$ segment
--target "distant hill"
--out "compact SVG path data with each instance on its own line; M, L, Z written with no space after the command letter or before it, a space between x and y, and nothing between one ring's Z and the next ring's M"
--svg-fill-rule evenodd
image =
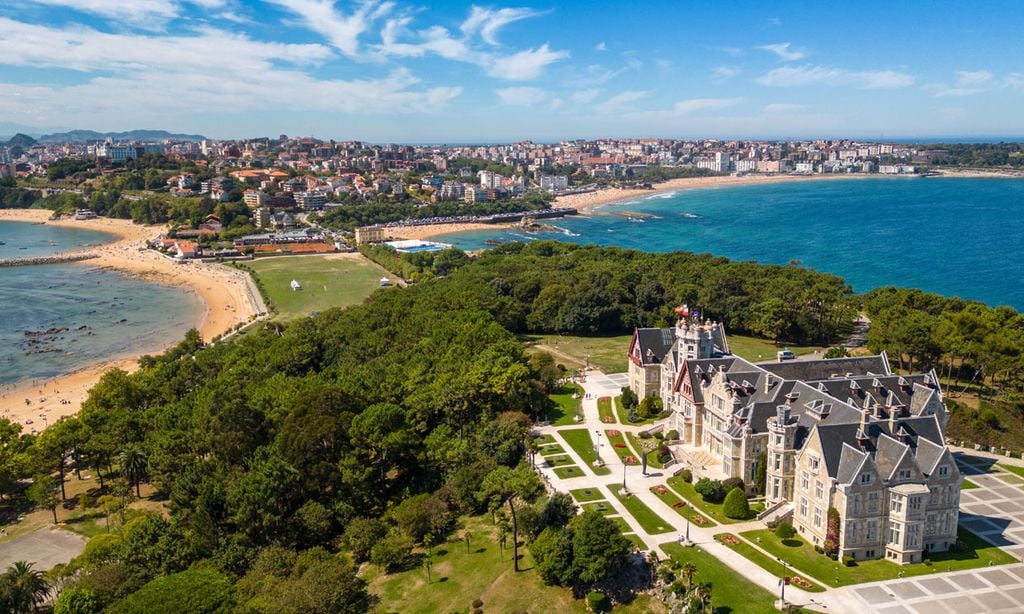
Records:
M77 142L90 141L100 141L111 138L117 141L152 141L170 139L180 141L200 141L207 138L201 135L178 134L160 130L134 130L123 132L98 132L90 130L70 130L72 131L42 135L38 142L45 143Z
M37 140L30 136L22 133L17 133L6 142L1 144L12 148L17 147L26 148L37 144Z

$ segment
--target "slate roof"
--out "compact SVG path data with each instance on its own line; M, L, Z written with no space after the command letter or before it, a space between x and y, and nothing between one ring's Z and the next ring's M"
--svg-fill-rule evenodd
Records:
M822 424L817 427L822 451L829 476L839 479L844 446L851 447L856 445L860 451L870 456L877 465L881 475L886 479L907 449L917 458L919 449L925 448L920 460L936 459L934 447L945 448L944 440L936 416L923 416L901 419L896 424L897 433L890 432L888 421L870 421L867 426L866 439L863 446L859 446L857 438L860 427L859 423L831 424ZM925 463L917 462L923 473L930 469ZM844 465L841 475L848 478L849 468ZM899 433L902 428L907 438L906 442L902 441L903 437Z
M674 328L636 328L637 343L641 352L641 359L644 365L660 364L671 350L674 340Z
M887 375L891 374L886 357L883 355L815 360L794 360L779 362L769 362L757 363L757 366L788 380L817 381L830 379L834 377L843 377L851 373L853 377L871 374L878 375Z

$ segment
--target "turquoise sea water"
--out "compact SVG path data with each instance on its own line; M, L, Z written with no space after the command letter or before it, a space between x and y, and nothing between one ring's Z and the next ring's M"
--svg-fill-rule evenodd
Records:
M113 358L158 350L178 340L189 327L195 326L203 308L198 298L188 291L133 279L116 272L90 267L87 263L0 268L0 384L50 377ZM109 234L92 231L22 223L0 222L0 258L39 256L71 250L112 240Z
M784 183L692 189L652 195L598 208L593 215L549 221L566 232L528 234L512 230L477 231L444 235L437 238L466 249L484 249L486 240L535 240L543 238L660 252L683 250L776 264L797 260L806 266L843 277L859 292L886 285L910 287L1024 309L1024 179L871 178L867 179ZM632 222L623 213L634 212L655 216Z

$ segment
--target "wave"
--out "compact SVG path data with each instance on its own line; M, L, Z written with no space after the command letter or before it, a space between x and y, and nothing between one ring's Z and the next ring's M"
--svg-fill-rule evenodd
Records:
M687 212L683 212L679 214L682 217L693 219L698 219L702 217L702 216L693 213Z

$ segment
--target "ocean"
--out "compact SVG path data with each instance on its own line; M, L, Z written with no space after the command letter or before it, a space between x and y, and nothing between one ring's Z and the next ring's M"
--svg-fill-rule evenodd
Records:
M561 230L529 234L516 230L499 229L448 234L436 238L464 249L487 248L485 241L553 239L658 252L683 250L774 264L796 261L804 266L843 277L858 293L889 284L1024 309L1024 179L944 178L869 178L860 180L793 182L689 189L655 194L596 208L593 215L545 221Z
M186 330L197 323L203 309L202 303L194 294L183 289L134 279L117 272L91 267L86 264L41 265L0 268L0 385L61 375L106 360L159 350L181 338ZM0 222L0 259L39 256L73 250L113 240L109 234L94 231L24 223Z

